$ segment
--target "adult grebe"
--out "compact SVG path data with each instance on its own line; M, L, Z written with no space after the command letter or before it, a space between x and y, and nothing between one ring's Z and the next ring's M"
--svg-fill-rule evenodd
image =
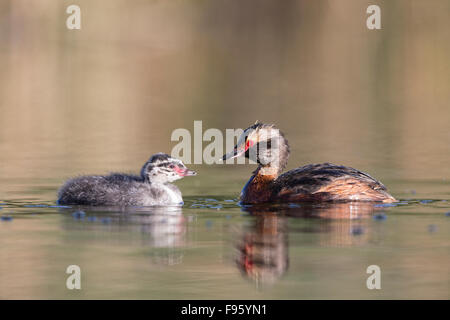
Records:
M283 174L279 175L286 166L290 151L288 143L283 134L274 126L257 122L245 130L238 140L237 144L231 152L223 156L223 160L231 159L242 155L258 163L258 167L241 192L241 202L251 204L271 202L331 201L374 201L387 203L397 201L387 191L384 185L369 175L353 168L326 163L320 164L311 164L291 170Z
M84 176L75 178L68 181L60 188L58 195L58 204L81 205L130 206L148 206L182 204L183 202L181 192L176 186L169 183L184 177L196 175L196 171L188 170L181 161L163 153L159 153L152 156L144 165L141 170L140 176L117 173L113 173L106 176Z

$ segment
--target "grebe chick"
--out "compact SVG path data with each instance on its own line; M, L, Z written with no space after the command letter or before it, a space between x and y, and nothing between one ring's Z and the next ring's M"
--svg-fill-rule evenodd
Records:
M259 166L242 190L240 198L242 203L250 204L272 202L333 201L372 201L389 203L397 200L386 191L386 187L380 182L363 172L349 167L336 165L329 163L307 165L289 171L280 175L287 163L290 151L288 143L283 134L272 125L257 123L246 129L240 137L233 151L223 156L223 160L244 156L256 162Z
M60 189L58 193L58 204L77 205L132 206L149 206L182 204L183 202L180 190L174 185L169 183L184 177L196 175L195 171L187 169L183 162L168 155L163 153L157 153L148 160L141 169L140 176L119 173L115 173L105 176L83 176L74 178L67 181Z

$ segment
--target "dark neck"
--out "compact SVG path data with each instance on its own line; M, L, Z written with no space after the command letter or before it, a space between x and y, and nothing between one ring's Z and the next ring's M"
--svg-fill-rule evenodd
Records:
M247 183L244 187L241 193L241 201L244 203L258 203L271 201L270 200L272 192L272 185L273 181L277 178L278 174L262 174L261 171L264 168L260 166L254 173Z

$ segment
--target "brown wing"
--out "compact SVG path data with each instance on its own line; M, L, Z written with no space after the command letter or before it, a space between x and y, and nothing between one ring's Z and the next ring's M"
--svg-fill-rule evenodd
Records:
M353 200L368 201L378 201L391 202L396 200L386 192L386 188L382 183L365 173L350 167L340 166L328 163L307 165L287 172L276 179L273 197L290 201L349 201Z

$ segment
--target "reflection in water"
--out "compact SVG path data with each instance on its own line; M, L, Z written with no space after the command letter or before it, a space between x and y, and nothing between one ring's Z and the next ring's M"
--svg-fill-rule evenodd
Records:
M367 218L371 216L377 208L371 203L358 203L332 203L292 205L282 206L252 206L244 207L243 210L248 212L256 218L253 225L244 229L235 244L237 251L236 262L241 273L256 283L258 288L262 285L275 283L289 268L288 232L292 233L296 231L322 234L326 236L319 236L318 246L351 246L367 243L368 237L367 226L368 222ZM303 219L307 218L318 219L318 223L312 227L303 228L298 230L294 228L288 228L288 218Z
M245 277L253 281L257 287L274 284L287 272L289 265L289 235L303 234L318 235L310 237L308 243L300 243L300 246L311 245L326 247L344 247L366 245L369 240L369 217L373 216L376 210L383 210L370 203L337 203L266 205L245 206L241 209L254 217L250 226L242 225L233 245L236 250L235 261L238 268ZM71 213L71 219L65 219L66 227L95 233L102 232L102 239L108 239L114 243L123 244L123 237L118 233L132 235L138 234L140 245L151 247L149 252L152 264L168 266L182 263L188 230L187 220L180 207L130 208L122 209L104 207L100 208L80 208L76 211L72 209L60 209Z
M236 244L238 255L236 259L237 265L241 272L249 278L253 280L258 286L264 284L269 284L273 283L285 273L289 265L288 250L287 222L286 217L278 216L276 212L266 211L268 212L252 212L256 217L256 221L254 225L243 233Z
M182 213L182 207L125 208L118 211L118 207L98 207L94 209L89 207L89 211L77 210L63 210L66 212L72 212L71 219L65 220L67 228L88 230L91 232L107 232L114 242L121 238L114 233L116 232L132 234L139 234L141 244L153 248L150 252L152 263L159 265L173 265L181 263L183 258L183 249L186 244L186 219Z
M12 220L0 222L0 238L2 245L0 252L0 296L8 298L58 297L74 298L62 285L66 280L64 271L69 264L76 264L89 273L89 290L83 291L87 298L112 298L125 296L135 298L182 298L187 295L196 298L276 298L370 298L364 285L366 278L365 270L369 264L378 264L393 270L386 280L393 285L392 290L383 293L383 297L392 298L403 296L417 298L430 296L440 298L448 296L448 263L448 251L442 244L448 243L448 217L444 214L449 210L448 201L406 202L393 207L360 203L336 204L292 204L265 206L240 207L235 203L207 198L189 201L184 208L98 208L86 207L62 208L52 205L30 202L1 201L0 216L11 216ZM401 214L413 210L422 212L426 208L425 215ZM398 281L399 272L409 277L407 282ZM426 284L426 291L414 290ZM389 215L381 214L375 210L388 211Z
M289 234L300 233L318 234L314 243L319 246L351 246L367 244L369 238L368 225L368 217L372 216L377 208L371 203L324 203L316 204L260 205L241 208L255 218L250 226L243 226L234 245L237 254L234 259L238 268L245 277L252 280L259 287L277 282L287 272L289 264L289 250L288 242ZM75 230L91 231L94 235L101 231L101 239L108 239L114 243L123 244L123 238L117 232L130 235L139 234L139 244L152 248L149 252L152 264L168 266L182 263L186 245L187 231L187 220L180 207L128 208L119 210L115 207L80 208L76 210L60 209L70 214L71 219L65 219L65 227ZM300 222L314 222L296 226L295 221Z

